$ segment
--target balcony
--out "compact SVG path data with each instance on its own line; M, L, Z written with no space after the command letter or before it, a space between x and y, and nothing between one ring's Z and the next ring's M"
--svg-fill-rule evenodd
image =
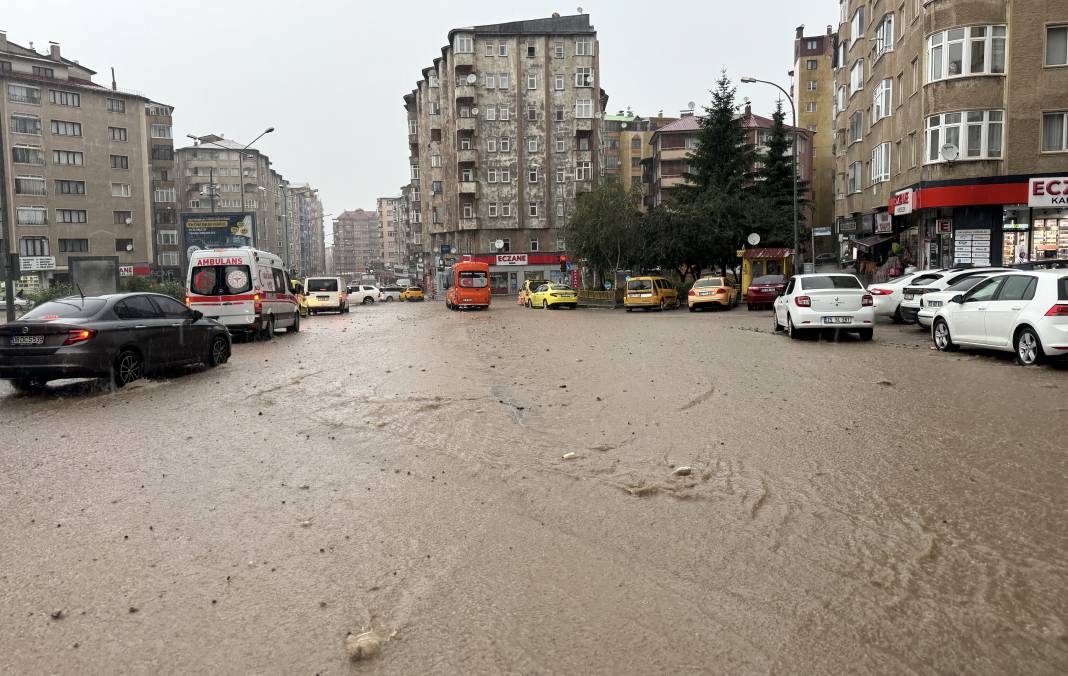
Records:
M478 118L474 117L460 117L457 121L457 130L464 131L477 132L477 128Z
M455 91L455 97L457 100L462 99L474 99L476 95L476 86L473 84L469 84L465 81L457 83L454 89Z
M661 161L678 160L683 160L687 159L690 152L686 147L682 147L678 148L670 148L662 149L660 155Z
M660 186L662 189L666 189L678 186L686 183L685 177L681 175L663 175L660 181Z
M459 222L460 230L474 230L478 229L478 220L476 216L472 218L461 218Z
M475 197L479 197L479 183L474 181L461 181L459 184L459 193L462 194L474 195Z
M592 118L575 118L575 129L588 131L592 130L593 121Z
M475 54L471 52L466 53L452 52L452 65L456 67L461 67L465 66L470 67L474 66L475 62Z
M418 145L418 134L413 134L409 133L408 138L409 145Z
M462 149L457 151L457 161L460 163L476 163L478 158L477 150L471 149Z

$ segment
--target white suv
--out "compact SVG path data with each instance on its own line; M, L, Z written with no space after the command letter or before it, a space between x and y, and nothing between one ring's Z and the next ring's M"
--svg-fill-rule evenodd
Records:
M373 304L374 302L382 300L382 294L378 287L371 285L361 284L359 285L352 285L349 290L351 301L366 304Z

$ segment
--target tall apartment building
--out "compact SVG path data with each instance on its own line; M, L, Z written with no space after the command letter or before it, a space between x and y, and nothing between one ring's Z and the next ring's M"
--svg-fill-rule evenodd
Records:
M282 217L288 222L290 235L291 264L298 278L322 274L327 270L328 261L332 262L332 258L327 256L325 243L324 210L317 189L313 188L310 183L288 183L285 191L287 207Z
M155 275L161 279L181 279L181 240L179 235L177 194L178 180L173 142L172 127L173 107L149 100L144 106L149 144L148 152L153 209L153 237L155 256Z
M400 187L401 201L401 207L400 212L405 234L405 243L407 258L407 267L410 278L422 279L425 265L421 217L418 186L411 184Z
M921 266L1011 263L1029 258L1068 257L1068 205L1060 193L1068 181L1068 15L1068 3L1043 0L907 0L893 3L841 0L836 60L836 214L845 252L879 262L897 242L903 263Z
M343 211L334 221L334 239L333 243L335 274L354 279L365 273L381 273L383 263L383 239L378 212L361 209Z
M621 183L625 188L642 190L642 160L652 157L653 151L651 140L654 132L663 126L678 119L660 116L645 118L635 115L630 111L621 111L614 115L604 114L602 126L605 161L604 175L606 180L615 180Z
M491 263L491 287L497 293L516 293L525 276L547 278L552 271L559 275L559 253L566 248L557 231L574 211L576 194L591 190L600 172L600 116L608 99L600 88L597 33L585 14L563 17L555 14L549 18L453 29L448 33L448 43L404 101L408 115L412 189L418 191L425 253L465 254Z
M242 150L243 144L219 137L204 137L219 139L181 148L176 151L180 213L199 215L215 213L252 213L255 219L254 243L257 248L273 252L284 258L286 253L283 197L281 187L285 184L282 176L273 169L269 157L255 149Z
M828 26L824 35L804 36L804 25L796 29L794 44L793 96L797 110L797 125L812 132L813 158L812 174L808 179L811 190L812 207L809 227L831 227L834 223L834 114L832 101L835 88L834 56L836 37L832 26ZM824 236L816 240L817 252L837 251L833 238Z
M379 226L382 237L382 249L381 260L386 270L393 272L400 272L407 273L407 255L406 236L401 218L401 197L377 198L377 211L379 218Z
M150 274L153 260L154 221L149 149L152 143L146 97L93 83L94 71L62 56L59 44L51 43L45 54L9 41L0 31L0 139L4 180L0 190L0 202L13 233L12 241L0 243L0 250L20 253L21 285L27 289L70 280L71 260L80 256L112 259L124 274ZM151 128L169 137L170 130L156 129L153 120Z

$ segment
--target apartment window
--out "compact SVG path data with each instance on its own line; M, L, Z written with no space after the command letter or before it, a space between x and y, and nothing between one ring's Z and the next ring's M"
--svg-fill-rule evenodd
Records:
M164 225L177 223L175 210L170 208L155 209L155 223L158 225Z
M151 160L160 160L169 161L174 159L174 152L172 147L164 145L153 145L151 149Z
M37 104L41 104L41 93L39 88L24 85L8 84L8 97L10 102L16 103Z
M157 243L163 245L177 245L178 243L177 230L162 230L157 232Z
M435 74L430 74L428 77L428 86L432 88L437 88L439 85L439 77Z
M531 252L539 252L539 241L535 239L530 241L529 250Z
M174 267L179 266L178 252L170 251L172 252L162 252L157 255L157 261L159 266Z
M8 73L12 72L12 63L9 61L4 61L0 60L0 73Z
M576 68L575 77L575 87L593 87L593 68Z
M561 201L557 203L557 207L556 211L558 217L563 218L565 215L565 204Z
M862 140L864 130L863 117L863 111L856 111L850 116L849 123L849 143L851 144Z
M22 195L44 196L46 193L46 186L44 176L15 176L15 195Z
M894 50L894 15L888 12L880 21L876 27L875 46L877 57Z
M592 180L593 176L592 169L592 162L576 162L576 181L583 181Z
M500 73L497 78L498 84L498 89L505 90L509 88L509 73Z
M862 191L861 179L863 166L860 162L854 162L849 165L848 174L848 194L854 194Z
M474 208L473 204L469 203L465 203L463 206L463 219L474 219Z
M564 90L565 80L564 76L561 74L555 74L554 77L554 90L559 91Z
M152 124L150 127L150 134L151 138L162 139L168 139L172 138L172 129L170 125L162 124Z
M1043 118L1042 143L1042 150L1046 152L1055 152L1068 150L1068 112L1055 112L1053 113L1044 113Z
M592 40L588 38L581 38L576 40L575 47L575 56L593 56Z
M578 150L586 151L590 150L590 137L586 135L578 136L576 140L576 145Z
M457 35L454 49L456 53L474 53L473 42L473 38L469 35Z
M562 153L566 151L566 142L562 139L557 139L555 142L555 149L557 153Z
M89 251L89 239L68 239L60 238L58 241L60 253L84 253Z
M115 239L115 252L127 252L133 250L133 239L122 238L124 239Z
M559 122L563 122L565 119L565 112L563 107L557 106L554 112L554 117L555 121Z
M838 88L835 103L835 114L845 111L847 100L847 87L843 85Z
M498 56L504 57L508 56L508 43L501 41L498 45Z
M963 111L932 116L927 118L926 126L927 142L926 163L940 163L946 161L942 156L941 149L943 145L954 145L958 150L958 160L979 159L1001 159L1002 152L1003 111Z
M510 217L512 213L512 207L511 203L506 202L501 204L501 217Z
M806 102L806 112L812 113L816 112L817 108L817 102Z
M1051 66L1068 65L1068 25L1055 26L1047 27L1046 32L1045 66Z
M561 41L554 41L552 45L552 52L553 58L564 58L564 43Z
M817 70L818 66L818 61L815 59L808 59L806 62L806 66L807 70Z
M461 182L473 182L474 178L473 170L470 168L464 168L461 173Z
M435 154L431 156L431 168L440 168L442 165L441 155Z
M54 185L56 194L77 195L85 195L85 181L65 180L56 180Z
M577 100L575 104L575 117L578 119L591 119L593 116L593 101L590 99L585 99L583 100Z
M58 165L62 165L81 166L83 163L83 152L53 150L53 164Z
M536 46L533 44L526 44L526 56L529 58L536 58Z
M927 49L928 65L927 82L959 77L1005 73L1006 26L972 26L952 29L931 35L928 39Z
M485 109L485 114L486 120L491 121L495 121L496 119L497 108L493 106L487 106Z
M442 181L432 181L432 194L441 194L443 185Z
M511 143L510 138L506 137L501 137L499 144L499 148L501 152L510 152Z
M419 180L420 176L420 168L418 164L410 164L411 176L411 180Z
M496 89L496 74L490 73L485 75L484 80L484 84L485 88L492 89Z
M527 121L537 121L538 117L538 110L536 104L528 104L527 109Z
M807 91L816 91L818 87L818 82L814 80L808 80L807 83Z
M158 188L154 190L154 202L159 203L173 203L177 201L175 188ZM255 207L257 201L251 200L247 202L250 206Z
M526 79L527 85L527 90L537 90L537 74L528 74Z
M408 119L408 131L409 135L416 135L418 131L418 125L417 120L413 119Z
M113 197L131 197L131 191L130 184L122 183L111 183L111 193Z
M910 132L908 139L908 159L910 167L915 167L919 162L918 158L919 146L916 142L916 136L915 132Z
M891 157L891 146L889 142L884 142L874 147L872 152L871 167L871 174L872 184L890 180Z
M125 101L120 99L108 98L106 101L106 108L109 112L122 113L126 113L126 106Z
M527 148L528 153L538 153L538 138L529 138Z
M45 207L41 206L16 206L16 224L34 226L47 224L47 211Z
M556 171L556 183L564 183L566 180L566 171L562 168L558 168Z
M528 215L532 217L538 217L538 204L535 202L528 202Z
M82 136L82 128L81 123L53 120L51 122L51 130L54 135L65 136L74 136L78 137Z
M22 237L20 240L20 255L26 257L31 257L50 256L50 249L47 237Z
M850 72L850 96L863 88L864 80L864 59L858 59L853 65Z
M39 116L20 114L12 114L10 121L10 132L16 134L41 135L41 124Z
M488 208L488 217L498 217L498 203L489 203Z
M128 140L127 129L118 127L109 127L109 135L111 140L116 141L124 142Z
M87 210L62 209L56 209L56 223L87 223Z
M510 110L508 106L501 106L499 110L499 119L502 121L508 121L510 118Z
M189 204L190 208L191 208L195 209L200 208L200 200L193 199L195 200L190 200Z
M863 36L865 27L865 8L862 6L857 9L852 18L851 25L851 32L850 37L855 42L859 36Z
M49 92L49 99L51 104L73 107L80 107L80 93L51 89Z
M818 40L806 40L806 49L811 50L816 50L819 48L819 44Z
M122 225L132 224L132 211L113 211L113 224Z
M487 152L496 152L497 144L496 139L492 138L486 140L486 148Z
M535 166L535 168L528 170L528 183L538 183L539 170Z
M111 168L116 169L129 169L129 160L128 156L116 155L111 155L110 158Z
M484 43L485 51L485 57L494 57L496 54L496 44L492 41L488 41Z
M892 114L892 80L888 78L883 80L876 86L873 97L872 124Z
M466 135L460 137L459 146L460 150L471 150L471 137Z
M431 101L428 105L428 115L440 115L440 103L435 101Z
M631 158L631 165L632 169L639 169L641 164L641 158L636 156Z

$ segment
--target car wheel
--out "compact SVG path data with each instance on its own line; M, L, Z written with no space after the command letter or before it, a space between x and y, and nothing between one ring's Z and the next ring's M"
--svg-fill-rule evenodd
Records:
M542 309L544 310L548 310L549 309L549 305L547 301L547 299L543 299L542 305Z
M393 300L392 296L387 296L385 300L385 302L392 302Z
M801 335L799 330L795 326L792 320L792 318L788 313L787 320L787 331L790 338L795 340L800 339Z
M18 392L29 393L37 393L45 390L47 385L47 380L43 380L38 378L21 378L10 381L12 385Z
M206 363L208 367L213 368L225 363L228 361L230 354L230 346L228 341L222 336L217 336L212 340L211 345Z
M661 299L660 302L658 310L661 312L665 311L667 304L665 299Z
M628 307L624 309L627 311L625 312L631 313L629 312L633 312L633 308Z
M362 303L363 304L365 305L373 303L373 299L369 296L363 298Z
M691 313L696 311L697 307L694 305L689 305L689 307L688 308Z
M772 315L773 323L773 333L778 333L783 329L782 325L778 322L777 313L773 312L773 317Z
M1034 330L1028 326L1018 332L1016 339L1015 346L1018 360L1021 365L1028 366L1040 364L1044 358L1044 353L1038 336Z
M275 328L275 321L273 315L269 317L265 326L260 333L260 339L264 341L269 341L273 339Z
M873 340L874 333L874 329L868 328L870 329L863 329L859 330L859 336L860 340L864 342L868 342Z
M127 349L122 351L117 357L113 368L112 381L115 387L120 388L143 377L144 362L140 354L136 351Z
M935 346L939 351L948 352L956 351L960 348L953 343L948 325L945 320L939 319L935 321L932 335Z
M751 304L747 303L747 310L751 312L754 311L754 306Z
M286 329L288 333L298 333L300 330L300 317L299 312L296 316L292 325Z
M893 323L897 324L901 324L906 323L900 311L900 307L897 308L895 308L895 311L891 318Z

